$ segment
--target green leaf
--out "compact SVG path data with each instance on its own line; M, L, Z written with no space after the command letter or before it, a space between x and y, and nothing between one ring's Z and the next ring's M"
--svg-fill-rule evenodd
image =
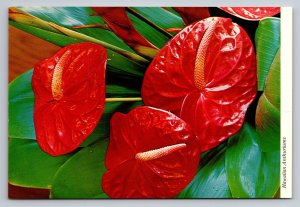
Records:
M179 17L181 18L180 14L177 12L171 7L163 7L164 9ZM182 19L182 21L183 21L183 20Z
M191 182L178 196L178 198L231 198L231 194L229 189L225 167L225 153L222 149L218 154L211 159L204 167L199 170L194 178Z
M262 155L262 161L259 174L260 174L259 179L257 185L256 193L258 198L273 198L276 194L279 189L280 183L280 151L276 151L274 152L263 152Z
M277 53L271 66L267 77L266 80L265 88L264 92L266 96L270 103L274 105L275 108L280 109L280 49L278 49Z
M94 197L92 198L94 199L100 199L109 198L109 196L107 194L103 193L98 195Z
M154 28L153 27L132 14L127 12L127 14L135 28L141 35L154 45L159 48L163 47L166 44L169 40L171 38L163 34Z
M101 198L105 197L101 185L102 176L106 170L104 163L108 140L102 140L94 145L83 149L67 161L57 172L55 176L53 184L51 190L51 198Z
M240 132L229 139L228 146L225 157L225 164L229 187L233 198L272 198L276 193L279 187L280 174L279 169L280 165L279 152L267 152L269 153L262 152L260 147L255 129L251 127L248 123L244 123L244 125Z
M19 29L38 37L45 40L49 42L57 45L62 47L67 45L81 42L83 41L77 40L77 39L53 32L45 30L35 27L12 21L9 21L9 24Z
M36 33L37 31L33 29L37 27L43 30L50 31L52 33L59 33L77 40L81 42L83 41L87 42L91 42L102 45L108 49L108 56L113 61L115 54L122 55L125 59L132 60L142 67L149 63L149 61L133 52L126 50L115 45L105 41L101 39L98 39L88 34L78 32L73 29L62 26L53 22L43 20L30 14L25 11L23 11L12 6L9 10L9 18L12 20L25 25L33 27L34 28L26 28L28 32L32 31ZM39 32L38 35L45 34L40 32ZM122 69L122 65L121 67L118 69ZM97 29L96 27L92 29ZM44 37L45 39L48 37Z
M184 23L181 17L172 13L169 11L160 7L130 7L137 12L142 16L143 16L147 19L160 27L164 29L167 29L171 27L176 28L182 28L184 27Z
M276 151L280 149L280 111L273 106L268 100L265 95L263 93L259 100L256 113L256 129L258 133L260 140L261 147L262 151L268 152L269 151Z
M261 147L262 147L262 151L278 151L280 148L280 51L279 49L270 68L268 75L266 79L265 90L261 96L258 103L255 120L256 124L256 129L259 135Z
M170 33L166 32L166 29L173 28L182 28L184 27L184 23L181 17L178 16L174 14L167 10L160 7L130 7L129 10L131 12L152 26L157 29L162 33L167 35L168 36L172 36Z
M145 71L146 66L136 62L124 56L110 50L107 50L107 53L109 60L107 61L108 69L109 70L116 73L127 76L130 75L136 77L142 77ZM17 28L36 36L40 38L62 47L72 44L78 43L83 41L78 39L67 36L62 34L58 34L54 32L49 31L38 28L23 24L12 21L9 21L9 24Z
M80 33L85 34L89 36L116 46L131 52L134 51L129 47L119 38L112 32L108 30L97 28L91 28L73 29L72 26L88 25L92 24L96 24L105 25L104 20L99 16L91 15L94 14L92 9L88 7L21 7L20 9L31 14L32 15L48 22L52 22L59 25L73 30Z
M17 78L9 84L8 91L9 98L8 103L9 103L8 110L8 117L9 121L8 128L8 133L9 137L18 138L35 139L35 134L33 120L33 113L34 97L31 85L32 69Z
M141 96L140 92L139 90L130 88L125 86L119 85L106 85L106 97L134 97Z
M265 80L271 65L279 48L280 44L280 19L278 18L263 18L259 23L255 36L255 40L257 55L258 78L258 89L259 91L263 91L265 83Z
M231 137L229 140L225 158L225 163L229 186L233 197L236 198L256 198L256 188L261 162L261 154L260 147L258 144L256 131L249 126L246 122L241 131L237 134Z
M51 156L46 153L42 151L35 140L10 138L9 141L8 169L9 183L14 185L26 187L43 188L50 188L55 174L58 169L66 160L72 156L72 154L68 154L63 156L55 157Z

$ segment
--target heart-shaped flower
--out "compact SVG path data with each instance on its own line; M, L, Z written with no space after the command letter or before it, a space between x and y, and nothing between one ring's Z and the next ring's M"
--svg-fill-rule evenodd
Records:
M280 7L221 7L219 8L230 14L243 19L250 20L259 20L266 17L270 17L280 13Z
M126 115L119 113L115 113L111 120L111 129L110 140L106 156L105 164L108 171L104 175L102 179L102 187L105 193L112 198L171 198L176 196L193 178L196 173L200 158L199 140L191 131L189 126L182 120L170 112L145 106L135 108Z
M34 110L34 123L37 141L40 147L46 152L53 156L65 154L72 151L77 148L88 135L92 132L103 113L105 100L105 83L106 51L103 47L92 43L80 43L64 47L51 57L42 61L35 65L32 78L32 86L35 97Z
M239 130L242 126L247 108L255 97L257 88L256 67L256 60L253 46L251 41L246 32L238 25L232 22L231 19L225 18L213 17L195 23L185 28L173 38L161 49L148 68L144 77L142 89L142 96L145 104L173 112L187 122L195 131L201 141L202 152L208 150L216 146L221 142Z

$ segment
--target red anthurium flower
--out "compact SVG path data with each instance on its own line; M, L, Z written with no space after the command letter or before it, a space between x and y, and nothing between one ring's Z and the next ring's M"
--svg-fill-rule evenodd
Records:
M259 20L266 17L270 17L280 13L280 7L221 7L219 8L233 15L243 19L250 20Z
M110 141L107 152L105 162L107 170L102 179L102 187L105 193L112 198L171 198L176 196L192 179L196 173L200 157L199 140L191 131L188 125L182 120L173 114L162 110L144 106L135 108L126 115L119 113L115 113L111 120L111 128Z
M67 46L58 51L55 55L38 63L34 68L32 79L32 86L35 97L34 110L34 123L37 141L41 148L46 152L53 156L65 154L72 151L78 147L82 142L94 129L103 112L105 100L105 80L106 50L101 46L91 43L81 43Z
M201 141L202 150L204 151L214 147L227 138L238 131L242 125L247 108L255 97L256 93L256 62L254 50L252 43L245 31L239 26L231 21L231 19L214 17L203 20L193 24L185 28L166 44L157 55L148 68L144 77L142 89L142 96L145 104L168 110L178 115L189 124L196 132Z

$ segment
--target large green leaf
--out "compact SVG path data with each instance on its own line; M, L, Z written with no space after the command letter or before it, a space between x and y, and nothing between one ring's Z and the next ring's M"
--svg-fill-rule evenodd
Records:
M9 123L8 126L8 133L9 137L31 139L35 139L35 134L33 120L33 113L34 97L32 89L31 84L32 71L30 70L17 78L9 84L8 93L9 97L8 114Z
M255 120L256 122L256 128L260 138L260 143L263 151L278 151L280 148L280 51L279 49L270 68L267 78L266 77L265 90L261 96L258 103Z
M120 74L124 76L129 76L140 77L144 74L145 70L145 65L140 64L128 58L113 51L109 50L107 50L109 60L107 61L108 69L109 70L116 73ZM17 28L29 33L46 40L52 43L62 47L67 45L76 43L83 42L83 40L78 39L61 34L45 30L39 28L24 24L15 22L13 21L9 21L9 24Z
M257 198L272 198L276 196L276 194L280 188L279 189L280 183L280 151L276 151L272 152L263 152L262 155L262 162L260 166L259 177L257 184L256 192Z
M257 141L257 135L255 129L251 128L251 126L245 123L241 131L237 134L230 138L228 144L228 148L226 152L225 163L229 186L233 197L236 198L256 198L256 188L261 162L261 154L260 147Z
M127 12L127 14L135 28L141 35L154 45L159 48L163 47L170 37L167 36L163 34L154 28L150 25L130 13Z
M12 21L9 21L9 24L19 29L29 33L40 38L57 45L62 47L68 45L68 44L72 44L82 42L82 41L76 39L71 37L60 34L35 27L20 23Z
M228 143L228 149L226 150L225 163L229 186L233 197L236 198L272 198L276 193L279 187L280 174L279 169L280 165L279 152L272 152L266 153L261 151L256 132L249 124L245 123L243 127L239 133L231 137Z
M51 156L41 150L35 140L10 138L9 141L8 171L9 183L19 186L39 188L50 188L55 174L58 169L72 154L56 157Z
M106 169L104 163L108 140L102 140L94 145L83 149L67 161L57 172L55 176L53 184L51 190L51 197L54 198L101 198L105 197L101 185L102 176Z
M219 153L214 156L206 165L199 170L194 178L191 182L178 196L178 198L231 198L231 194L229 189L225 167L225 152L223 148Z
M21 75L9 84L9 137L28 139L35 139L35 133L33 121L33 114L34 96L31 85L32 70L30 70ZM86 139L82 146L86 146L92 143L96 140L107 136L109 132L109 122L110 118L114 112L119 111L125 112L135 104L142 105L142 102L130 103L115 102L113 103L106 103L105 106L103 115L99 123L92 134ZM140 96L140 92L139 89L135 89L123 86L115 85L106 85L106 97L133 97Z
M263 18L259 23L255 36L255 40L257 55L258 78L258 90L263 91L265 83L265 80L271 65L280 46L280 19L278 18Z
M13 21L33 27L29 29L27 27L27 32L33 31L35 35L37 31L32 28L38 28L44 30L50 31L51 33L55 33L62 34L66 36L74 38L80 41L91 42L102 45L108 49L108 57L115 62L115 54L120 54L118 55L124 56L125 59L132 60L142 67L149 63L149 61L135 53L124 49L101 39L93 37L92 35L80 32L74 31L73 27L69 28L66 26L62 26L58 23L54 21L46 21L27 12L23 10L13 7L9 8L9 19ZM123 67L122 66L118 69L122 70ZM40 35L45 33L38 32ZM128 71L133 70L129 68ZM85 29L91 29L90 27ZM97 29L96 27L92 29ZM138 72L142 73L139 70ZM46 39L48 38L44 37Z
M271 66L267 77L266 80L264 94L265 92L266 97L272 105L279 110L280 108L280 49L278 49L277 53Z
M90 28L74 29L71 27L75 26L95 24L105 25L104 20L99 16L95 16L91 8L87 7L21 7L20 9L31 14L32 15L48 22L52 22L64 27L66 27L70 29L75 30L80 33L85 34L89 36L116 46L131 52L134 51L129 47L119 38L112 32L108 30L97 28Z
M132 13L140 18L152 26L157 29L162 33L167 35L168 36L172 36L170 33L166 32L167 29L172 28L182 28L184 27L184 23L181 17L178 16L174 14L167 10L160 7L131 7L127 9Z

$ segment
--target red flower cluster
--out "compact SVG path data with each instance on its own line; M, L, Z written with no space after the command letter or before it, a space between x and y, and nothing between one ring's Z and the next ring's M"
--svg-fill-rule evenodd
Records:
M186 27L168 42L158 53L147 70L143 80L142 95L145 104L156 108L146 106L135 108L126 115L117 112L111 120L111 128L110 141L105 162L107 170L102 179L103 191L113 198L170 198L176 196L193 178L196 173L200 158L200 153L216 146L239 130L242 126L247 108L256 96L256 60L253 46L246 32L238 25L226 18L213 17L205 19L194 23ZM34 119L37 141L44 151L54 156L70 152L77 148L88 135L93 131L103 112L105 100L105 76L106 50L100 46L90 43L80 43L65 47L52 57L42 61L35 66L32 81L33 90L35 95ZM133 46L135 41L140 42L145 41L136 32L127 19L120 19L116 22L108 21L110 27L119 31L121 36ZM130 41L124 32L118 27L123 24L129 25L130 31L134 33L136 39ZM112 14L105 13L105 9L95 9L109 20ZM193 11L179 10L185 14ZM210 15L206 8L203 15ZM250 10L258 16L257 10ZM222 8L228 12L233 9ZM143 43L149 47L148 42Z

